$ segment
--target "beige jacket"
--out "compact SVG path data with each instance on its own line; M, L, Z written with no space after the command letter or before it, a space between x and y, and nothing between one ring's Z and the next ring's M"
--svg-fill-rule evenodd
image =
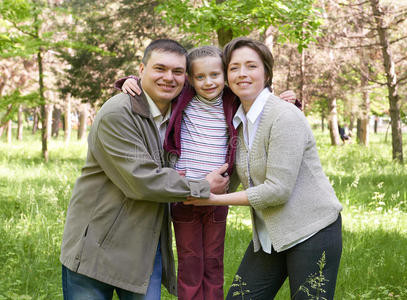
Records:
M335 221L342 208L328 179L325 175L321 166L314 137L310 127L303 113L295 106L271 95L266 103L250 152L246 148L244 142L239 143L236 158L236 169L243 186L247 193L251 208L260 211L263 215L268 232L274 249L278 252L288 245L312 234L326 227ZM260 244L253 217L255 217L252 210L252 219L254 248L257 252L260 248ZM243 141L242 126L239 126L239 138ZM251 179L254 186L250 187L249 179Z
M192 181L182 177L174 170L166 167L158 131L150 114L148 104L143 94L134 98L124 94L118 94L107 101L98 113L90 130L88 141L88 152L86 162L81 175L76 182L68 209L60 257L61 263L71 270L106 283L137 293L146 293L159 239L161 244L163 267L163 282L171 294L176 294L176 279L172 249L171 230L167 202L178 202L184 200L186 196L209 197L209 185L207 181Z

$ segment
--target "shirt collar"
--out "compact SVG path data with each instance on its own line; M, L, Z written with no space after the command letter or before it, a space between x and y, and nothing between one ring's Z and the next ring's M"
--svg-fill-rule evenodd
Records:
M171 102L165 116L162 116L161 112L155 103L147 93L143 90L147 100L149 106L150 112L153 118L153 119L158 120L162 123L170 119L171 112L172 107Z
M246 117L253 125L257 119L261 114L269 96L271 93L268 88L265 88L257 97L252 105L246 115Z
M233 119L233 124L236 129L243 121L244 124L248 120L253 124L254 124L261 114L263 110L268 98L271 94L270 90L266 87L257 97L247 113L246 115L244 111L241 103Z
M245 123L246 119L245 114L243 109L243 105L242 107L241 103L233 118L233 126L237 129L240 124L241 123Z

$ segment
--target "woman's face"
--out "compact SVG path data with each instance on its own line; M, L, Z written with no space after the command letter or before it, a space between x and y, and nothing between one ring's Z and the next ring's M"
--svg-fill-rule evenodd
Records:
M228 84L234 93L239 97L241 101L247 101L254 102L254 101L264 88L266 79L264 65L260 57L257 52L250 48L245 46L237 49L232 52L230 63L228 64L227 71Z

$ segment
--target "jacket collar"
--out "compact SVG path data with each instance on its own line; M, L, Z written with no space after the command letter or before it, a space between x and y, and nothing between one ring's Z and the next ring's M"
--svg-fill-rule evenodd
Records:
M146 95L143 90L142 90L141 94L133 96L129 94L129 97L131 102L132 112L140 115L147 118L150 116L150 110ZM141 88L141 80L137 79L138 86Z

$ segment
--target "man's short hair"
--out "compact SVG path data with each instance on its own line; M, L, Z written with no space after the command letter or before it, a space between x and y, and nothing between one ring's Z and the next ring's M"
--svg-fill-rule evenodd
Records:
M187 58L187 51L182 45L175 41L170 39L158 39L153 41L147 46L147 47L144 52L144 55L142 60L143 64L147 64L150 58L153 51L157 51L174 53Z

